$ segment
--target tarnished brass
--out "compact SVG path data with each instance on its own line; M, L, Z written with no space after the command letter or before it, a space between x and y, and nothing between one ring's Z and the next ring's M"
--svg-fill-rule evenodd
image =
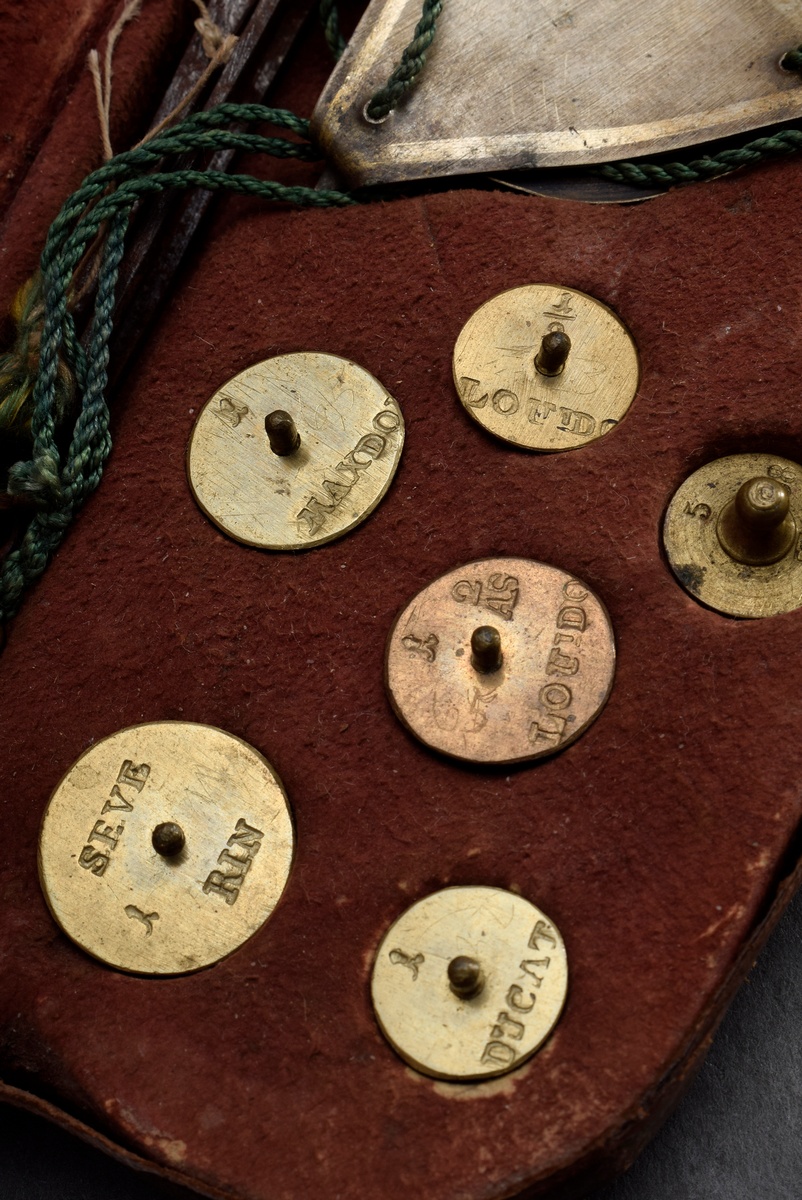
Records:
M529 450L556 451L578 448L610 432L623 419L637 391L640 374L638 355L629 331L608 307L586 294L560 285L536 284L508 290L486 301L468 320L457 339L453 360L454 381L461 401L468 413L490 433Z
M479 994L485 983L485 978L479 963L474 959L464 955L457 955L448 965L447 971L450 987L453 993L463 999L470 999Z
M301 440L294 421L290 414L282 410L276 410L265 416L265 429L269 439L270 447L274 454L284 457L294 453L299 449Z
M631 0L586 0L574 5L535 4L530 0L448 0L439 18L436 36L418 80L391 115L379 124L367 123L363 115L366 102L385 82L412 37L421 13L421 0L372 0L316 105L312 120L313 134L340 175L352 185L457 174L586 165L675 150L802 116L802 89L795 74L779 69L783 52L799 44L799 11L787 0Z
M744 617L765 617L802 607L802 468L794 462L768 454L746 454L717 459L700 468L681 485L668 507L664 525L664 541L668 559L677 578L696 599L725 614Z
M154 829L151 840L154 849L164 857L173 857L178 854L184 849L186 841L184 833L180 826L174 822L162 822Z
M226 533L247 545L276 550L296 550L325 544L349 532L374 510L388 490L399 461L404 439L404 422L397 403L371 374L346 359L322 353L298 353L279 356L254 365L222 386L203 407L194 425L188 449L188 476L194 496L206 515Z
M543 335L539 352L535 360L536 370L542 375L552 377L561 374L565 366L571 347L571 341L568 335L559 329Z
M181 974L204 968L231 953L257 932L272 913L287 882L293 854L294 837L289 806L280 780L260 753L236 737L213 727L182 722L162 722L129 727L92 745L68 771L52 795L43 820L39 846L39 876L50 911L64 932L88 953L119 970L150 975Z
M796 541L797 529L795 521L790 512L790 496L786 487L780 482L769 477L755 477L742 484L733 500L722 509L717 526L717 535L722 546L730 557L748 565L771 565L788 554Z
M503 664L503 655L499 631L495 627L485 625L476 628L471 636L471 661L475 670L484 674L489 674L498 671Z
M440 577L415 596L397 618L387 639L386 684L393 709L409 730L429 747L459 759L483 763L511 763L543 757L569 745L591 724L603 707L611 689L616 661L613 633L605 606L586 584L554 567L524 559L501 557L469 563ZM477 642L481 651L489 645L489 669L477 660ZM476 626L482 614L498 621L498 626Z
M568 979L566 950L559 931L544 913L520 895L494 887L462 886L443 889L416 902L391 925L378 948L371 981L372 1004L381 1030L398 1054L415 1069L427 1075L446 1080L473 1080L501 1075L521 1065L537 1051L555 1027L565 1002Z

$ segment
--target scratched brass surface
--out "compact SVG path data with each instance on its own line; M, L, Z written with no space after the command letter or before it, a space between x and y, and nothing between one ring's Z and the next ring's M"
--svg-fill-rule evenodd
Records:
M472 314L459 334L452 359L456 390L466 411L489 432L518 446L532 450L552 452L577 448L612 431L626 414L639 387L640 371L636 347L626 327L606 305L579 291L552 284L532 284L495 295ZM571 348L562 373L551 377L538 372L535 363L544 334L562 330L571 338Z
M450 571L420 591L401 612L389 634L386 655L386 686L394 710L409 730L429 747L459 759L483 763L510 763L539 758L569 745L593 722L605 704L613 683L615 656L613 631L604 605L585 583L554 567L524 559L501 557L473 562ZM472 661L471 638L475 628L488 625L499 630L503 664L490 674L477 670Z
M669 562L679 581L698 600L722 613L742 617L766 617L802 607L802 467L792 461L772 455L755 453L719 458L700 468L681 485L672 499L665 517L663 536ZM789 493L790 513L796 524L798 535L780 560L765 566L749 565L730 556L720 541L718 531L722 511L733 501L739 489L747 480L763 476L777 480Z
M312 130L339 174L352 185L477 172L589 164L674 150L798 117L802 114L802 87L797 76L778 67L782 53L800 43L799 8L785 0L632 0L578 0L570 5L561 0L448 0L439 19L435 40L416 84L383 124L369 124L362 115L365 104L386 81L420 18L421 0L372 0L319 100L312 118Z
M332 541L353 529L373 511L388 490L399 461L404 439L404 422L398 404L372 375L348 360L328 354L308 352L279 356L251 366L218 389L200 412L190 438L187 461L188 476L195 499L209 518L230 536L247 545L276 550L311 548ZM271 451L265 428L265 417L277 409L291 414L301 438L297 452L281 457Z
M39 877L50 910L63 931L92 956L123 971L153 975L188 973L212 964L238 948L258 930L273 912L288 878L295 844L291 816L281 781L261 754L238 738L213 727L181 722L160 722L130 727L107 737L82 754L54 790L44 817L39 844ZM152 847L153 828L165 821L178 823L187 840L182 852L165 858Z
M387 931L377 951L371 982L372 1001L379 1025L393 1048L415 1069L446 1081L477 1079L501 1075L521 1065L542 1045L559 1019L566 996L568 980L566 949L559 931L539 909L519 895L493 887L465 886L444 889L421 899L404 912ZM459 998L449 985L448 963L461 954L474 959L480 966L484 985L471 998Z

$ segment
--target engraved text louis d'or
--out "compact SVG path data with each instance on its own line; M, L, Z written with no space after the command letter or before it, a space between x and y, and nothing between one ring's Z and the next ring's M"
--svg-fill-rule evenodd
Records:
M538 697L538 718L530 723L529 740L535 747L548 746L554 748L558 746L565 732L573 696L567 681L578 674L581 664L579 655L583 634L587 625L587 615L583 605L590 593L576 580L570 580L562 587L564 599L557 614L555 635L546 664L546 675L551 678L540 690Z

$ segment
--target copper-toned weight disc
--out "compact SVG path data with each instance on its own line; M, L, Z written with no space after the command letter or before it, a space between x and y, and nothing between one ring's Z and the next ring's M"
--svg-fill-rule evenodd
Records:
M188 446L187 467L192 492L205 514L227 534L248 545L275 550L304 549L330 542L356 527L376 508L388 489L397 468L404 440L404 422L397 403L371 374L350 361L332 355L309 352L280 356L255 364L229 381L211 397L199 414Z
M536 451L556 451L574 449L609 433L624 418L638 389L640 372L637 350L628 329L606 305L582 292L556 285L536 284L508 290L486 301L469 319L458 337L453 356L454 381L463 406L478 423L495 435L518 446ZM562 349L552 348L550 362L549 341L562 342Z
M40 834L39 865L42 888L53 916L66 934L91 955L120 970L153 975L186 973L208 966L234 951L256 932L273 912L288 879L294 843L291 815L281 782L262 755L238 738L213 727L181 722L161 722L126 728L93 745L72 766L51 796Z
M485 763L510 763L543 757L570 744L587 728L603 708L612 686L615 658L614 634L604 605L585 583L554 567L524 559L502 557L470 563L451 571L427 586L403 609L388 637L385 680L393 707L404 724L428 746L456 758Z
M664 542L668 560L678 580L696 599L725 614L742 617L767 617L802 607L802 467L795 462L767 454L755 453L723 457L706 464L682 483L669 504L664 525Z
M538 908L519 895L493 887L463 886L443 889L416 902L393 923L380 944L373 969L371 992L376 1018L389 1043L412 1067L428 1075L449 1080L471 1080L501 1075L524 1063L543 1044L558 1020L565 1001L568 979L566 950L559 931Z

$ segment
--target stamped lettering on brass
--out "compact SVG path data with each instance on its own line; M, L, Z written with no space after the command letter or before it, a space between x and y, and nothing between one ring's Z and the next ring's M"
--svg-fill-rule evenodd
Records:
M540 691L538 698L538 716L530 722L529 739L533 745L543 744L558 747L568 724L568 714L573 697L567 681L578 675L581 667L580 649L588 621L587 613L583 605L588 598L588 591L577 580L569 580L562 589L565 598L557 614L555 635L547 658L546 674L551 679Z
M522 1040L526 1030L525 1019L536 1007L537 995L531 988L540 989L552 960L547 957L542 959L526 959L520 962L519 969L527 977L523 985L516 983L511 984L506 995L507 1009L499 1013L490 1031L490 1035L481 1055L482 1064L512 1065L517 1056L517 1050L513 1044ZM544 920L538 920L529 938L528 947L539 951L541 940L556 948L556 939L550 926Z
M683 511L687 515L705 522L709 520L712 514L712 508L707 504L703 502L692 504L688 500Z
M264 833L249 824L241 817L226 845L219 855L217 861L220 870L212 869L202 886L203 893L216 895L223 898L228 905L232 905L236 902L243 882L261 845Z
M538 988L541 986L544 977L537 974L537 970L548 968L550 961L549 957L541 960L525 960L520 963L520 969L530 976L534 982L531 986Z
M95 876L102 876L107 868L114 851L126 825L122 819L118 825L110 825L102 820L97 820L78 858L79 865ZM137 794L141 792L150 774L151 768L148 763L134 764L132 760L125 759L122 764L109 795L101 810L101 817L109 812L132 812Z
M430 662L435 662L439 640L435 634L430 633L424 636L418 636L409 634L401 638L402 644L407 651L414 656L419 656Z
M342 459L322 481L319 489L323 496L311 496L296 517L306 535L313 536L321 529L330 515L341 505L361 476L384 451L388 437L399 428L400 420L396 413L389 409L376 414L373 420L374 432L361 437L354 448Z
M127 916L140 922L145 926L145 937L150 937L153 932L153 922L159 919L159 912L145 913L135 905L127 905L124 910Z
M472 377L464 376L460 378L460 388L465 404L473 408L484 408L488 402L489 392L482 389L481 381Z
M242 420L249 412L249 408L244 404L227 396L221 396L218 402L218 406L213 410L223 422L232 428L236 428L240 424Z
M557 944L552 928L545 922L540 919L535 926L528 943L529 947L538 951L540 950L539 940L545 940L553 949ZM548 960L546 960L546 966L548 966Z
M497 700L498 687L484 690L474 686L470 702L470 722L464 730L468 733L475 733L480 731L488 722L487 708Z
M411 969L413 981L417 980L419 972L417 968L425 962L424 954L418 953L413 956L409 956L399 949L394 949L389 952L389 960L395 965L402 965Z
M486 608L496 613L506 620L512 620L513 612L519 597L519 579L513 576L506 576L501 573L495 573L485 581L477 580L460 580L452 587L452 597L460 603L467 603Z
M588 413L573 409L560 407L560 418L557 427L561 430L587 439L596 433L596 420Z
M776 463L771 463L767 469L767 473L771 476L780 480L787 485L791 486L798 482L798 477L795 471L791 467Z
M557 408L556 404L548 400L542 399L537 399L530 406L528 414L528 420L534 424L545 424L551 414L556 412Z
M548 309L544 311L543 315L547 317L557 318L561 321L569 320L573 320L577 317L577 312L572 306L572 297L570 292L565 291L560 293L557 300L551 303Z

